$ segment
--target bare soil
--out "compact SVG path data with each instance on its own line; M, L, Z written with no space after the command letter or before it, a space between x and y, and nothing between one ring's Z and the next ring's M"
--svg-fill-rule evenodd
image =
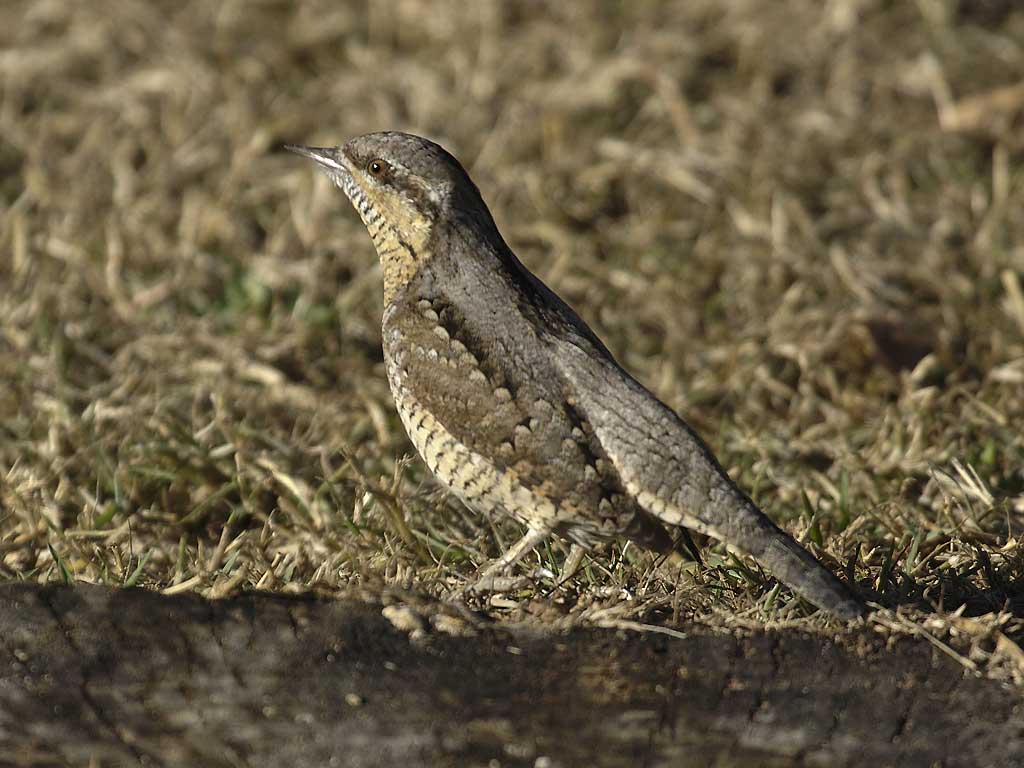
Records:
M164 597L142 590L8 584L0 593L0 763L23 766L72 765L235 766L496 766L1015 766L1024 761L1024 722L1016 689L972 676L924 640L889 642L865 627L831 637L792 631L733 633L693 623L676 635L576 627L562 632L536 623L499 625L449 606L393 593L373 603L361 599L321 600L257 593L212 603L194 596Z

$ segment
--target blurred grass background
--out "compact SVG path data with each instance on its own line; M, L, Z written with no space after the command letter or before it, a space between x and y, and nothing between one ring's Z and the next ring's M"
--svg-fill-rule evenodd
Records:
M341 194L280 144L338 144L367 130L404 129L436 138L463 160L518 255L588 319L623 364L703 433L732 473L776 519L880 604L963 614L921 620L934 636L983 636L979 658L1020 634L1024 473L1024 12L1013 1L711 0L582 3L275 0L200 2L9 0L0 6L0 579L97 581L224 596L245 588L339 590L387 585L446 595L518 534L514 524L477 519L437 491L412 453L390 402L380 353L381 279L369 239ZM664 621L686 616L724 622L800 620L803 610L752 563L713 548L704 566L675 571L629 545L597 552L573 581L556 587L553 579L489 604L495 613ZM556 571L565 549L556 544L525 565Z

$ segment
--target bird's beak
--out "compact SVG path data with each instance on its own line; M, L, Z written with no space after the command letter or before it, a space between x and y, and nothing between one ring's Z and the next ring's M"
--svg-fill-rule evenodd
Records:
M287 150L312 160L319 166L330 174L338 174L351 175L345 158L340 148L321 148L287 144L283 146Z

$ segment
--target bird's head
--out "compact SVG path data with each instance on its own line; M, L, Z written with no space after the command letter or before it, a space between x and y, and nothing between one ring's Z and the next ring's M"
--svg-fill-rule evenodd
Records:
M457 160L439 145L421 137L397 132L381 132L360 136L337 148L321 148L287 145L287 149L313 160L345 193L361 217L373 241L383 266L386 294L393 293L404 282L409 280L426 260L432 257L432 241L437 224L458 214L482 215L489 222L490 217L477 189Z

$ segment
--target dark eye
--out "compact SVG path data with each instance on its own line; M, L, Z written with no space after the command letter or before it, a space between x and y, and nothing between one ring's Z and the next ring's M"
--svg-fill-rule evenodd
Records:
M388 165L385 161L378 159L374 159L367 165L368 172L375 177L380 177L384 175L388 169Z

